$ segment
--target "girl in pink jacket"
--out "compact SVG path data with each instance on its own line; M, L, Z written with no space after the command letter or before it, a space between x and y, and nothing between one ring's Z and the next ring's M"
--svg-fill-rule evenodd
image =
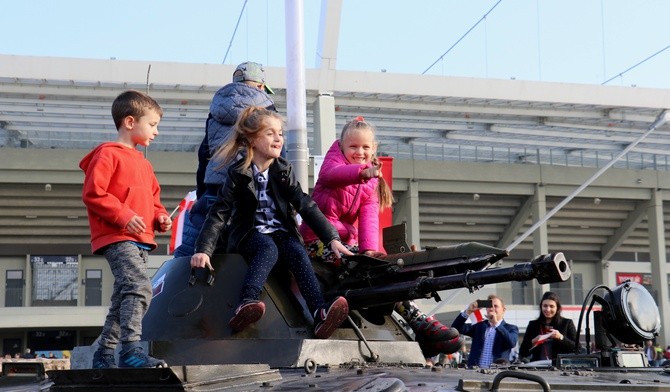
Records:
M358 117L344 125L340 139L334 142L326 154L315 185L312 197L328 220L335 226L343 243L351 252L377 256L381 255L379 243L379 213L381 209L391 207L393 200L391 191L382 176L381 165L376 158L376 143L373 125L365 121L363 117ZM396 304L395 309L407 322L414 332L418 343L427 359L441 353L448 354L458 351L465 342L456 329L447 327L433 317L423 314L412 301L404 301ZM307 225L301 224L300 231L311 260L332 263L338 268L342 260L323 244Z
M355 253L363 253L374 256L379 254L379 209L390 207L393 201L390 189L382 177L381 166L375 156L377 144L374 133L374 127L361 117L358 117L344 126L340 139L334 142L327 153L319 173L319 177L315 185L312 197L326 217L336 228L344 245ZM318 238L308 226L303 224L300 229L310 256L314 259L339 264L339 260L320 242Z

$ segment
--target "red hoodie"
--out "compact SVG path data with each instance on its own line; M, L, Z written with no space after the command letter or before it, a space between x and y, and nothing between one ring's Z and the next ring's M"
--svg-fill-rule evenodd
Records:
M85 173L82 196L87 209L91 234L92 249L95 254L107 245L122 241L133 241L149 245L153 250L156 246L154 231L160 227L156 219L161 215L169 215L160 202L160 188L151 164L139 150L114 142L107 142L98 146L82 159L79 166ZM131 218L136 215L141 216L147 227L144 233L138 234L129 233L125 228Z

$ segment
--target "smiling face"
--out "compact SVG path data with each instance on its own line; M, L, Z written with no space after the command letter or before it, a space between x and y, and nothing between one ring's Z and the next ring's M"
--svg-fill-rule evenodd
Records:
M341 143L341 149L347 161L353 164L366 164L370 162L376 151L376 145L373 132L370 128L362 127L358 127L347 131Z
M253 160L256 165L257 166L262 169L271 163L272 160L280 156L284 141L282 123L279 119L272 117L268 117L263 124L263 128L255 134L255 136L251 144L253 151Z
M551 321L555 316L557 312L557 305L556 301L550 299L546 299L542 301L541 306L542 313L545 318L547 322Z

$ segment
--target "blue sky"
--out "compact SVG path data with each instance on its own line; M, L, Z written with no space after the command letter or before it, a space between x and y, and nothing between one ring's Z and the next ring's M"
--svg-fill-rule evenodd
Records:
M421 74L450 48L455 46L426 73L452 76L598 84L615 77L608 85L636 85L641 87L670 88L670 48L621 76L615 76L670 45L670 32L667 17L670 13L670 1L658 0L492 0L343 0L342 20L337 65L340 70ZM93 1L89 0L22 0L2 2L3 19L0 53L5 54L131 60L169 61L222 64L245 0L146 1L142 0ZM271 66L285 66L284 0L248 0L225 63L232 64L253 60ZM321 0L304 0L305 62L307 67L314 67ZM485 19L477 23L493 7Z

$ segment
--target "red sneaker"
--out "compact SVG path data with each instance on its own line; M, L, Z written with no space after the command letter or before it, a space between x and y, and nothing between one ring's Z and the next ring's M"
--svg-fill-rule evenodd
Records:
M241 303L236 310L234 315L229 322L229 325L233 331L239 332L243 330L251 324L257 322L263 315L265 311L265 306L263 302L258 300L247 300Z
M416 335L417 340L443 341L447 340L451 340L459 336L458 331L454 328L448 327L443 324L432 316L427 316L423 314L408 323Z
M321 308L316 311L314 316L315 326L314 333L316 338L323 339L329 338L336 329L347 319L349 310L347 302L345 298L340 296L335 299L330 303Z
M461 349L465 342L464 338L462 336L458 336L450 340L440 341L433 341L419 340L418 342L422 352L425 358L429 358L439 354L451 354L456 352Z

